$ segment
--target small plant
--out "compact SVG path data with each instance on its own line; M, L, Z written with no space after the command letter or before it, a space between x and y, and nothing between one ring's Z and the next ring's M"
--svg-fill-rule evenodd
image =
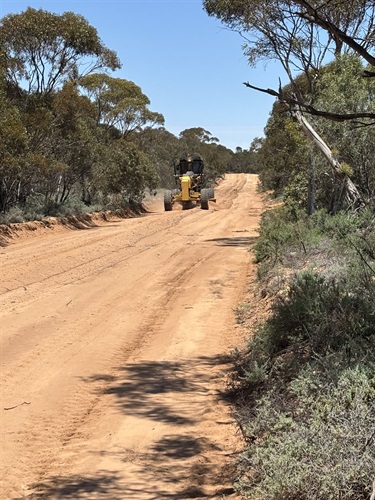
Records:
M249 316L251 309L251 305L247 302L242 302L237 305L237 306L234 311L237 324L244 324L247 318L248 320Z
M25 220L25 216L22 210L18 207L13 207L10 209L5 213L0 214L0 224L7 224L24 222Z

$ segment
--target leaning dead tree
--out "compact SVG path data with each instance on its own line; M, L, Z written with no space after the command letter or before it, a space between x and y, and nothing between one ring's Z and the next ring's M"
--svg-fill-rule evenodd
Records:
M330 148L306 118L302 112L298 99L285 95L280 89L279 92L272 89L264 89L256 87L245 82L244 84L248 87L268 94L276 97L287 106L291 116L298 122L308 139L312 142L315 147L326 159L333 171L336 182L336 186L338 194L331 209L332 212L336 212L338 208L345 206L354 210L360 210L366 205L360 193L338 160L333 154ZM341 121L339 114L336 121Z
M261 61L279 61L290 83L290 91L285 92L279 86L279 91L259 88L249 84L245 84L250 88L275 96L278 100L286 105L307 136L324 156L333 169L335 182L335 200L333 210L338 210L340 203L357 209L365 205L357 189L328 146L305 117L309 115L339 122L353 122L355 126L366 127L375 125L375 112L371 106L339 112L335 109L320 109L316 102L319 77L328 60L346 53L356 53L369 65L362 76L374 78L375 58L374 50L375 0L352 0L348 2L341 0L322 0L318 2L311 0L241 0L204 0L204 8L209 15L217 17L230 29L240 34L244 42L243 49L250 65L254 67ZM303 78L296 78L296 74Z
M291 115L300 125L305 134L326 159L332 168L339 188L339 194L334 204L330 210L335 213L338 207L346 206L356 210L362 209L365 205L365 204L358 190L337 159L333 155L331 150L322 138L312 126L298 108L296 109L290 108Z

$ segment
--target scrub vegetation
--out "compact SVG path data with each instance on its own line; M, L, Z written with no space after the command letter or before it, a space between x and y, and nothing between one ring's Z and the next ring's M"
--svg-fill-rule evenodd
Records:
M265 214L255 249L259 267L258 300L269 304L268 316L253 330L246 349L238 354L231 388L237 399L237 417L248 445L240 461L237 489L248 497L275 499L293 498L298 499L316 498L369 499L374 478L375 352L375 222L373 213L369 211L356 215L342 213L332 216L321 210L308 218L302 213L291 215L288 205ZM241 306L242 322L246 323ZM250 308L247 320L252 321Z

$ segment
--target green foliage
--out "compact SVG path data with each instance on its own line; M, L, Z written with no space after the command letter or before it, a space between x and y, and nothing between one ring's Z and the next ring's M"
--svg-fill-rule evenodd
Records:
M0 134L0 212L4 213L3 220L7 220L6 213L10 211L14 219L54 215L95 205L141 203L146 190L152 190L161 185L171 187L174 183L172 161L186 152L197 151L205 160L205 180L209 186L227 170L233 152L218 144L218 139L201 127L184 130L178 138L163 129L164 119L163 114L149 110L150 100L134 82L110 76L104 71L121 67L116 55L103 45L96 30L82 16L69 12L59 15L40 9L27 8L23 13L6 15L0 22L0 58L0 111L3 119Z
M51 92L69 78L76 78L80 76L79 66L80 62L90 57L94 60L90 70L108 67L112 69L120 68L120 64L115 53L106 48L102 43L95 29L81 16L72 12L67 12L61 15L51 13L41 9L37 10L29 7L26 11L19 14L9 14L2 19L0 27L0 41L7 55L8 78L15 83L28 82L28 91L40 93Z
M135 131L140 131L146 126L163 125L164 121L163 115L153 112L148 109L150 102L148 98L135 83L124 79L110 77L106 74L101 74L97 73L86 76L80 80L81 87L87 92L88 96L92 99L97 111L97 123L103 125L106 129L110 129L114 127L120 131L122 136L128 138Z
M95 174L97 186L105 193L121 194L125 202L141 202L146 189L152 190L157 187L159 179L155 168L150 162L145 154L139 151L136 146L121 139L112 143L110 148L106 148L104 163L98 163L96 167Z
M212 136L211 132L206 130L201 127L193 127L195 128L184 129L180 134L180 138L185 139L187 146L189 150L194 149L202 143L218 143L218 138Z
M180 153L180 140L162 127L154 128L146 127L143 131L134 135L133 142L138 145L141 151L145 153L158 172L160 180L160 187L165 188L172 189L176 187L174 176L174 171L172 167L173 159L178 158Z
M312 225L312 221L304 212L296 210L294 206L284 206L268 211L263 214L258 238L255 247L255 256L257 263L266 262L271 266L283 261L287 248L298 249L306 253L306 247L310 244L314 244L318 236L319 230L315 230Z
M2 118L2 125L0 131L0 211L5 211L12 203L16 199L18 187L22 179L24 173L21 166L24 161L24 157L27 151L28 140L25 127L22 122L22 118L20 112L16 107L11 105L4 99L0 98L0 111Z
M265 130L265 139L261 142L258 156L260 163L260 178L263 189L271 189L277 195L284 195L287 201L291 201L298 207L306 209L313 185L315 208L330 210L340 194L341 186L327 161L320 153L313 151L297 126L288 116L283 105L276 102ZM369 123L365 126L355 127L349 122L338 122L315 117L308 119L331 148L332 152L341 165L341 171L350 176L367 203L374 206L375 194L375 172L373 158L375 154L375 144L373 140L373 126ZM328 109L332 112L341 113L369 112L374 111L375 80L361 77L365 68L357 56L344 55L322 68L314 86L314 98L315 106L320 109ZM305 79L301 76L296 79L300 86L306 85ZM290 85L282 90L287 93L291 91Z
M294 174L292 174L287 185L283 188L283 198L286 205L289 209L295 213L299 210L303 210L306 206L306 201L308 198L308 186L309 184L308 173L305 171Z
M263 189L272 190L276 196L282 194L285 188L289 185L292 178L301 175L305 176L309 169L309 149L306 139L298 127L287 115L284 107L277 103L274 105L272 114L265 129L265 138L262 142L258 154L260 169L260 179Z
M6 71L1 73L0 106L4 122L0 135L0 209L4 212L11 210L21 212L27 219L30 214L63 214L80 192L77 211L83 202L88 208L95 202L113 200L113 195L119 195L120 203L140 202L146 189L154 189L159 181L156 169L136 144L125 145L119 138L142 133L144 129L163 122L163 115L148 110L149 100L135 83L93 72L102 69L121 67L116 55L103 45L96 31L83 17L70 12L59 15L42 10L28 8L24 13L5 16L0 23L1 56L6 62ZM86 76L82 76L81 63Z
M250 447L243 457L243 467L251 471L238 482L237 489L246 496L276 500L317 498L317 500L338 499L351 500L368 499L371 492L375 451L372 440L373 432L373 416L375 409L374 359L366 366L347 367L338 374L336 380L332 381L329 372L317 372L317 367L313 364L308 367L288 387L288 394L269 393L258 401L255 417L248 428L249 435L259 440L258 444ZM281 398L290 398L283 402Z
M204 160L205 169L204 171L206 184L208 186L214 183L217 178L218 178L230 169L229 165L233 156L233 152L227 148L217 143L219 139L212 137L212 133L200 127L195 127L182 131L180 134L180 148L179 155L182 156L187 154L198 153Z
M233 387L239 395L238 416L250 444L241 458L237 490L246 497L264 499L328 499L367 500L372 490L375 444L374 440L375 386L375 227L373 213L369 211L357 215L341 213L333 217L322 211L310 217L302 232L297 230L306 219L293 216L285 207L264 218L260 235L263 264L271 263L276 253L268 243L285 223L284 235L277 251L280 273L289 271L288 253L296 253L293 262L293 272L276 291L268 318L261 324L249 341L248 350L238 357ZM304 245L298 248L296 234L303 239ZM263 279L270 279L267 272Z
M224 146L218 144L212 143L214 144L202 144L199 150L198 150L204 159L205 164L205 168L204 172L206 185L209 186L213 184L216 180L222 176L228 171L229 167L230 161L233 155L233 152Z
M296 276L290 284L286 297L278 298L273 307L273 312L267 323L270 334L273 338L273 348L278 351L303 342L314 352L323 354L331 350L341 348L358 335L365 337L371 336L375 322L375 284L367 283L371 287L365 291L353 276L349 283L340 282L332 278L328 279L321 275L310 271L306 271Z
M334 217L330 217L323 213L319 213L314 219L315 225L328 236L335 241L337 249L341 254L350 256L352 260L356 259L357 263L361 270L362 275L370 279L375 276L375 224L374 213L368 209L360 213L354 215L349 213L339 213Z
M374 97L375 93L375 80L370 78L366 79L362 76L365 68L358 57L346 55L340 57L325 68L317 84L317 106L323 108L329 106L333 112L342 113L346 112L354 113L360 111L368 112L375 111ZM316 123L327 141L336 151L336 155L344 169L351 177L360 190L362 195L369 204L373 204L375 196L375 171L373 159L375 152L375 145L373 139L373 126L354 126L350 123L339 123L320 119L316 119ZM367 124L363 120L363 125Z
M261 142L261 139L255 138L249 150L242 150L242 148L237 148L236 153L233 155L231 157L228 168L230 172L237 173L259 173L259 156L254 146L259 143L257 141Z

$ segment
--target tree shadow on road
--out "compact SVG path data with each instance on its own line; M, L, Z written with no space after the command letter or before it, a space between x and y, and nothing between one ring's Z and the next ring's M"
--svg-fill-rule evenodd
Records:
M53 476L30 486L34 489L34 492L25 496L19 497L15 500L63 499L72 498L70 499L107 498L114 500L123 499L123 490L120 486L117 474L111 472L103 471L92 477L85 477L76 475L66 476Z
M100 471L94 476L52 476L30 486L35 491L28 495L20 497L14 500L34 500L51 499L60 500L70 498L74 499L149 500L175 500L209 498L226 498L234 492L230 484L234 474L223 466L222 461L213 460L212 452L217 455L224 452L218 446L205 437L199 437L192 433L181 435L175 434L167 435L154 443L152 447L138 454L132 449L125 449L112 453L100 452L100 457L107 456L118 461L121 472L107 471Z
M212 384L213 373L212 368L219 367L223 370L228 369L229 357L217 355L211 358L203 356L199 358L176 361L143 361L136 363L130 363L118 368L116 376L96 375L84 381L89 382L94 382L104 381L106 386L100 393L115 395L117 408L126 414L175 425L185 425L194 424L197 418L191 396L204 397L208 392ZM224 394L218 394L217 397L224 397Z
M115 376L99 375L84 380L88 383L100 383L101 393L115 396L115 405L122 413L151 420L150 425L155 421L171 425L171 430L142 450L122 448L116 450L95 452L101 458L106 457L118 464L118 471L101 471L93 477L69 476L53 476L33 485L34 493L24 498L29 500L74 498L79 499L175 500L207 498L229 498L234 491L230 484L235 472L229 469L229 463L233 465L233 459L226 457L223 449L200 431L198 425L202 419L193 402L199 399L198 410L212 404L212 397L225 400L227 394L213 391L215 377L222 377L224 372L230 369L231 357L218 355L211 357L204 356L176 361L145 361L127 364L118 368ZM215 422L226 426L231 422ZM205 398L210 396L206 403Z
M148 453L136 456L131 450L124 450L123 462L129 462L136 471L135 477L142 478L137 482L130 485L125 485L123 490L124 498L131 500L145 499L150 500L159 500L168 499L173 500L207 498L225 498L235 492L231 485L235 472L235 465L232 458L224 458L222 449L206 437L199 436L196 431L184 435L175 434L163 436L160 440L154 443Z
M78 500L88 499L133 500L176 500L206 498L228 498L223 495L231 495L234 490L230 487L218 488L215 494L209 495L205 492L203 486L195 485L176 487L177 492L168 491L168 488L164 489L160 489L152 484L145 488L144 484L137 484L127 485L120 482L116 474L105 472L92 477L70 476L55 476L33 485L34 492L21 497L14 498L14 500L44 500L48 499L61 500L71 499Z

